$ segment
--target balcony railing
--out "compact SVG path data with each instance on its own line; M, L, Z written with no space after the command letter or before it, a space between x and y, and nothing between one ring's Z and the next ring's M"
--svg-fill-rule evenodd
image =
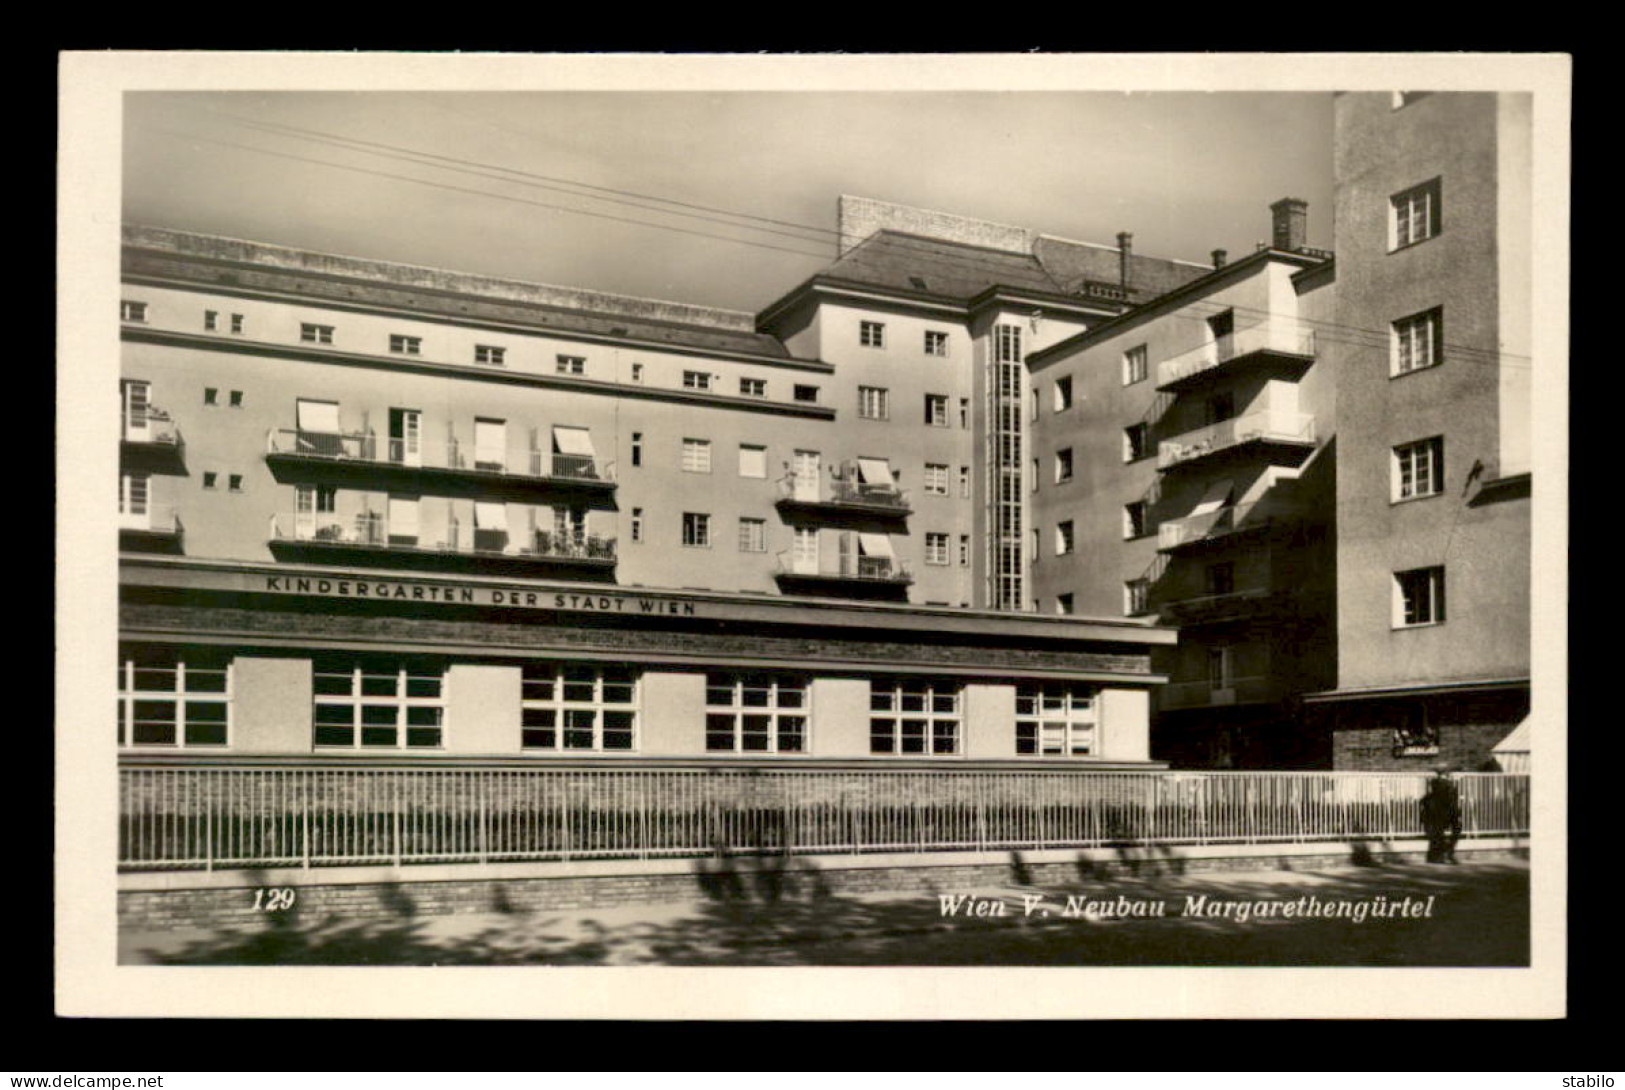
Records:
M800 479L792 476L779 481L779 504L862 511L892 515L908 515L911 510L909 493L892 485L876 485L864 483L854 477L835 478L827 480Z
M1316 436L1315 415L1265 408L1207 426L1162 442L1159 447L1158 468L1163 470L1208 457L1250 442L1276 442L1308 447L1314 444Z
M180 429L175 425L166 411L154 405L149 405L144 412L134 413L126 411L121 414L121 440L126 443L183 446L184 442Z
M1410 839L1424 835L1420 805L1429 778L1425 774L1341 772L1118 772L1094 770L956 770L602 767L542 767L511 762L466 768L396 762L358 767L338 759L285 765L239 760L196 764L126 757L120 769L119 868L146 870L707 856L732 846L802 853L858 853L1111 847L1136 844L1243 844ZM1522 836L1529 828L1528 776L1481 773L1457 775L1464 837Z
M1280 699L1282 689L1279 680L1268 676L1233 677L1224 684L1215 685L1212 681L1182 682L1170 683L1159 690L1159 703L1163 710L1268 703Z
M164 505L148 505L139 510L121 510L118 515L118 526L121 531L131 531L155 535L168 535L179 536L184 534L184 527L176 507Z
M909 565L893 558L849 554L840 557L833 563L826 561L815 563L809 560L798 560L789 554L779 554L777 573L780 578L795 579L846 580L865 582L904 584L914 581Z
M331 515L279 515L272 518L270 532L272 541L323 546L367 548L414 555L451 556L545 562L568 562L610 566L617 561L617 540L597 535L535 531L531 536L499 530L470 529L455 518L449 523L444 540L433 542L421 537L416 526L407 533L392 533L385 515L363 513L347 521Z
M1158 368L1158 389L1167 389L1203 373L1236 361L1263 354L1311 359L1316 355L1316 338L1313 330L1306 330L1298 321L1276 318L1236 330L1196 349L1163 361Z
M1302 510L1288 503L1267 499L1245 504L1228 506L1209 512L1161 522L1158 529L1158 549L1168 551L1205 542L1216 541L1235 534L1264 529L1272 525L1302 517Z
M267 433L267 454L287 458L299 458L338 463L361 463L405 469L427 469L542 481L566 482L614 486L614 462L589 456L542 451L513 453L505 449L485 449L455 441L440 444L368 435L277 429Z
M1292 604L1294 597L1290 590L1265 587L1250 587L1217 594L1210 593L1180 598L1165 599L1161 604L1161 611L1173 620L1183 622L1210 622L1271 614L1284 609Z

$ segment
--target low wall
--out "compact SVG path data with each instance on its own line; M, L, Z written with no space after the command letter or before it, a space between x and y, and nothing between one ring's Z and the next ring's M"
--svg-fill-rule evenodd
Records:
M1427 853L1425 840L1084 849L1019 852L946 852L704 859L626 860L396 867L288 868L204 872L130 873L119 876L118 910L121 928L163 930L190 927L251 926L275 913L300 922L393 919L450 914L595 909L709 899L748 901L810 900L832 895L887 891L933 893L1015 886L1064 886L1088 879L1127 875L1168 876L1198 872L1253 870L1315 870L1354 864L1421 862ZM1483 861L1527 856L1527 843L1518 837L1463 840L1457 850L1464 860ZM279 890L293 890L292 908L276 907L286 895Z

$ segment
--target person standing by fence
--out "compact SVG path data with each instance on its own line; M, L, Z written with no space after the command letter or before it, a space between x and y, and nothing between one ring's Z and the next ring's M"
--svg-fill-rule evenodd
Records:
M1455 849L1462 831L1462 819L1459 789L1452 778L1443 767L1437 769L1428 784L1421 803L1422 820L1428 841L1428 863L1456 864Z

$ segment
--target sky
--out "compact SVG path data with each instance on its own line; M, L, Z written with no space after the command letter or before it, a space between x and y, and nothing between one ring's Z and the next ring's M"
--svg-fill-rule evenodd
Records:
M1332 99L1330 93L967 91L138 92L124 96L123 215L126 223L202 232L313 250L750 311L762 308L834 259L837 198L843 193L914 205L1114 246L1119 231L1132 231L1136 252L1206 263L1215 247L1244 255L1269 236L1269 203L1289 195L1309 201L1309 244L1331 248Z

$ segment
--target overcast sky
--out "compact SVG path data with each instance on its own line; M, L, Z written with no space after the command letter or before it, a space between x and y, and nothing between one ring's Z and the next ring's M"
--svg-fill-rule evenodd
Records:
M1214 247L1241 255L1269 236L1269 203L1289 194L1309 201L1309 244L1331 247L1332 96L1322 93L892 92L552 92L525 93L138 92L126 95L123 211L126 222L206 232L309 249L755 311L833 259L836 197L849 193L1008 223L1080 240L1113 244L1118 231L1133 231L1138 252L1206 263Z

